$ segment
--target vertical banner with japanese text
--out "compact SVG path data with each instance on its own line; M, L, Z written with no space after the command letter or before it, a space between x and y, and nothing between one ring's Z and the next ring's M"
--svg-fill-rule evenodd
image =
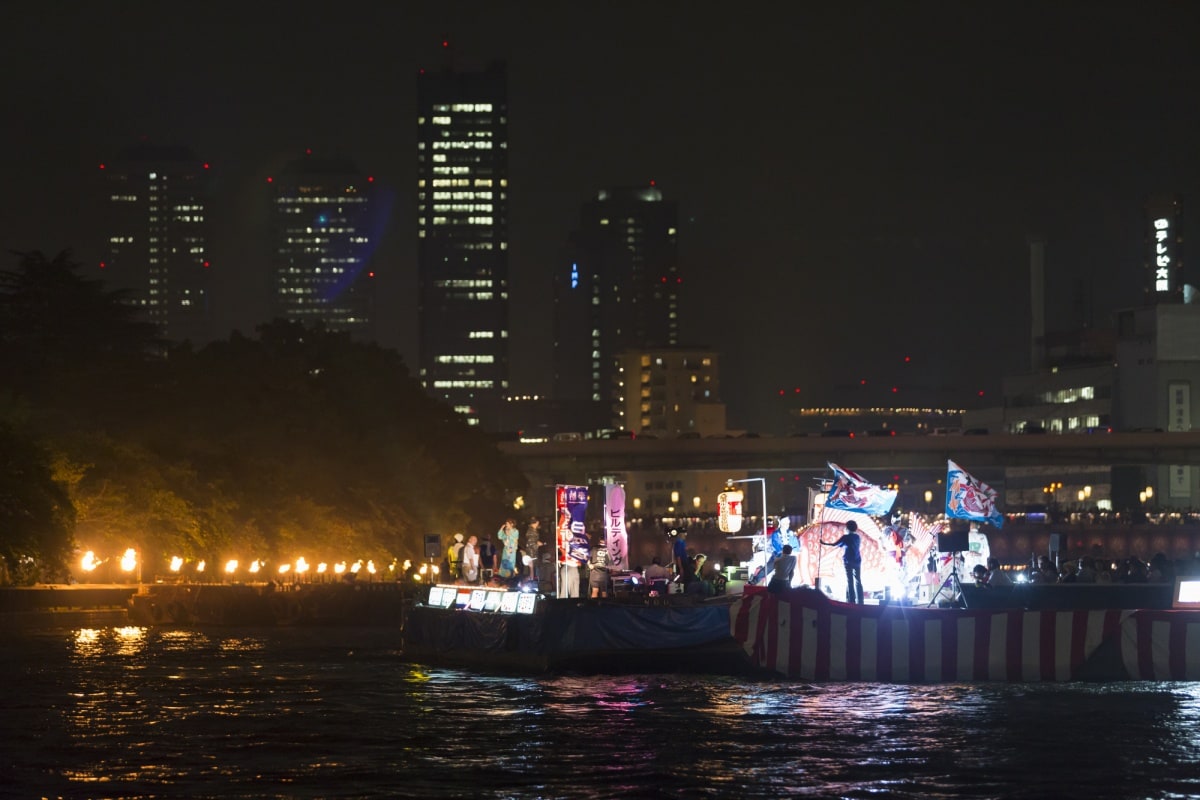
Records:
M625 526L625 492L622 486L615 484L607 484L605 488L605 524L606 546L608 551L610 569L616 571L624 571L629 569L627 532Z
M586 564L590 556L590 548L585 527L588 498L588 488L584 486L558 485L556 489L556 499L558 522L556 527L558 563Z
M1181 382L1168 383L1168 432L1191 431L1190 384ZM1190 465L1177 465L1169 466L1168 497L1176 499L1191 497L1192 477Z

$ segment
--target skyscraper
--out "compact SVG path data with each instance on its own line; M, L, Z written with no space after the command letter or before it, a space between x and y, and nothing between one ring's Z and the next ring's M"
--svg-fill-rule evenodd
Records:
M447 402L471 424L493 425L500 403L508 388L508 222L507 91L506 70L501 63L482 71L422 71L418 77L418 156L419 378L428 393Z
M554 390L557 401L576 412L581 428L607 427L620 419L623 410L616 393L618 354L627 349L678 345L680 281L678 254L678 211L676 202L664 200L660 189L652 186L603 190L581 208L579 229L571 235L565 267L556 272L554 283Z
M208 250L209 210L208 164L203 162L188 148L141 143L121 151L111 163L101 164L106 190L106 247L100 265L104 279L113 287L129 290L130 301L143 311L145 320L156 325L161 336L169 341L202 344L212 338L211 280Z
M289 163L279 175L270 177L273 230L272 275L272 304L274 317L309 323L322 322L328 330L347 332L362 340L374 340L375 274L369 263L382 231L385 213L375 201L373 178L360 172L351 161L315 157L310 154Z

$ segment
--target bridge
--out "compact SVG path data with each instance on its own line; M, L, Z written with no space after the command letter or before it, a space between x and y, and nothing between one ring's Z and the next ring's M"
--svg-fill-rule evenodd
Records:
M976 472L989 472L1010 467L1037 466L1143 466L1200 464L1200 431L1176 432L1018 435L1014 434L871 437L825 437L593 440L526 444L507 442L499 445L529 476L574 475L634 471L721 470L761 471L782 470L824 470L828 461L859 471L875 469L901 470L944 469L948 460L953 460Z

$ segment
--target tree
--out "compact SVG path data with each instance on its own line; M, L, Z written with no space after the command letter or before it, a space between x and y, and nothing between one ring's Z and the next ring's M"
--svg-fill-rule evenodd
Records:
M100 281L87 279L77 274L80 267L65 250L50 260L40 251L16 254L20 258L17 269L0 272L0 366L15 383L58 370L109 361L113 358L143 358L149 353L163 350L153 324L138 320L139 310L130 303L128 292L107 289Z
M8 582L27 584L40 580L61 580L65 578L67 564L73 545L74 510L65 487L53 479L49 454L32 440L6 424L0 424L0 557Z

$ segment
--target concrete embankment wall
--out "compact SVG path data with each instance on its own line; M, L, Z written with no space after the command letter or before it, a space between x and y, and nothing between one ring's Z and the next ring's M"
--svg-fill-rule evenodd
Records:
M128 600L137 590L137 586L45 585L32 587L0 587L0 629L13 629L35 627L45 628L120 625L128 623Z

